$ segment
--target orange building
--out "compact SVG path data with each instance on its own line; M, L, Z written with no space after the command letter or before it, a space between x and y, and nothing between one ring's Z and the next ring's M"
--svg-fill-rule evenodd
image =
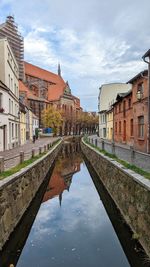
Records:
M144 70L129 81L132 85L132 93L133 113L133 122L134 148L137 150L147 153L148 151L148 141L149 143L148 136L148 71Z
M147 153L149 153L149 149L148 128L149 125L148 120L148 71L144 70L127 82L132 84L132 91L122 94L118 94L115 102L113 106L114 111L114 141L116 142L125 143L133 146L135 150Z
M114 141L116 142L125 143L129 145L133 145L133 138L132 123L131 123L133 119L132 99L132 91L130 91L126 93L121 93L117 95L116 102L113 106L114 108Z
M58 109L62 111L63 117L63 122L64 120L63 126L60 130L61 134L70 134L76 132L76 119L77 115L82 109L80 106L80 99L72 95L70 87L68 83L64 81L61 75L60 64L58 70L58 74L53 73L26 62L24 62L25 76L25 85L28 89L28 97L27 95L29 105L35 114L35 115L39 117L39 123L41 128L43 126L41 120L41 114L42 110L48 107L48 105L54 105ZM21 83L21 92L23 86Z

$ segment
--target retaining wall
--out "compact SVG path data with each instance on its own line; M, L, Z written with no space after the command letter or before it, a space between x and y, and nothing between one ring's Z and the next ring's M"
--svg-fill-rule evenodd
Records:
M118 143L111 142L107 140L99 138L100 137L94 136L89 136L89 142L106 151L109 153L114 154L119 158L128 162L131 164L132 164L149 172L150 172L150 154L144 153L134 150L133 146L129 146Z
M146 179L132 171L127 169L116 161L105 156L92 147L88 145L82 140L81 147L84 154L93 167L116 204L117 205L125 220L135 234L141 244L148 255L150 256L150 202L150 180Z
M5 179L0 181L0 239L0 251L3 246L8 239L11 233L19 222L24 213L29 206L39 188L42 183L60 150L62 143L61 139L48 153L33 163L23 169L17 173Z

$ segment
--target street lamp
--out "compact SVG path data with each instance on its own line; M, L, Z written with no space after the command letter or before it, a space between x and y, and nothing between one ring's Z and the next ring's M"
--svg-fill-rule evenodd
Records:
M150 48L143 56L142 58L144 62L148 64L148 119L147 134L147 153L150 153Z
M143 94L141 90L138 90L136 94L137 100L140 101L142 100Z

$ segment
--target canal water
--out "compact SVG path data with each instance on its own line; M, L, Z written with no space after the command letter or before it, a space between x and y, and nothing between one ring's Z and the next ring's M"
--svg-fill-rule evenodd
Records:
M4 267L8 267L12 264L18 267L84 267L140 267L149 266L147 261L138 244L133 240L130 232L119 212L104 187L98 181L96 175L93 170L83 158L81 153L77 152L77 147L71 148L72 154L67 145L57 161L53 171L49 176L39 191L35 199L16 230L0 255L0 266Z

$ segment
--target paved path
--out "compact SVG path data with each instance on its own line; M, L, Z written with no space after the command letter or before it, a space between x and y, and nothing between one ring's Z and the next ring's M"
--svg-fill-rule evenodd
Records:
M24 145L15 148L10 150L5 150L7 151L0 152L0 156L4 157L4 166L5 170L7 170L15 166L20 163L20 158L19 156L21 151L24 151L25 155L25 159L27 159L31 157L33 147L38 155L39 147L44 147L44 145L51 143L58 139L58 137L44 137L46 138L41 138L35 141L35 143L34 143L30 141Z

